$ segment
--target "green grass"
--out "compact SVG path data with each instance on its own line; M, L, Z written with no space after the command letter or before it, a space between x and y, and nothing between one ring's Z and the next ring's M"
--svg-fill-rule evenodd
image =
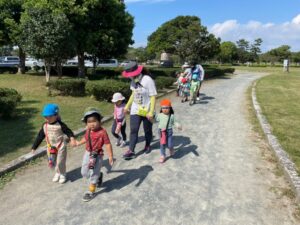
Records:
M21 104L18 106L16 115L13 119L7 120L0 119L0 166L19 156L30 151L33 142L44 120L41 114L43 106L48 103L55 103L59 105L60 109L60 114L64 122L73 130L83 127L81 120L85 107L93 106L99 108L103 115L110 115L113 109L112 105L106 102L99 102L89 97L80 97L58 96L52 97L48 96L48 91L45 85L45 76L0 74L0 87L7 87L15 89L23 96Z
M299 174L300 174L300 138L299 140L300 124L300 69L294 69L289 73L284 73L280 70L275 71L269 76L264 77L257 82L256 95L264 114L271 125L274 134L278 139L283 148L285 149L294 163Z

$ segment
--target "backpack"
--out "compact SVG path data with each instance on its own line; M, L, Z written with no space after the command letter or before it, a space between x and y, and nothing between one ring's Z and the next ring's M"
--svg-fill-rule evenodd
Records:
M194 80L200 80L200 75L201 71L200 71L199 67L195 67L197 68L192 68L191 74L192 72L191 77L191 79Z

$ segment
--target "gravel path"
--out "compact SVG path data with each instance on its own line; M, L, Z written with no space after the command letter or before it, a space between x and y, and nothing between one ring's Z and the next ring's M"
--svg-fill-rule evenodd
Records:
M117 160L111 172L106 174L106 168L101 169L104 173L104 182L102 188L97 190L98 195L91 201L87 203L81 200L83 194L87 189L87 183L80 175L81 160L84 149L81 147L69 149L68 170L69 181L63 185L52 183L52 175L46 166L46 160L20 174L0 192L0 224L6 225L13 224L106 224L166 224L173 225L177 224L226 225L268 225L299 224L293 217L293 207L291 201L286 197L278 194L278 190L285 190L288 186L282 177L276 177L272 171L273 163L263 159L261 145L255 138L247 117L246 100L245 92L248 86L261 75L255 74L239 74L227 79L219 79L206 82L202 89L203 93L201 102L191 107L186 103L182 103L172 94L173 105L176 117L183 125L184 131L175 131L174 139L176 152L174 158L168 160L162 165L158 162L159 156L157 135L152 145L153 150L149 155L141 154L135 159L130 161L124 161L121 157L123 149L114 147L115 156ZM143 148L144 142L137 145L137 152ZM154 133L157 129L157 124L154 125Z

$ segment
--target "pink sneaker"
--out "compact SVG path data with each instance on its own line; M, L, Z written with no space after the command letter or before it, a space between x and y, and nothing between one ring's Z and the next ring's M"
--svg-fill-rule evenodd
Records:
M162 163L166 162L165 161L165 157L164 156L160 156L159 162Z

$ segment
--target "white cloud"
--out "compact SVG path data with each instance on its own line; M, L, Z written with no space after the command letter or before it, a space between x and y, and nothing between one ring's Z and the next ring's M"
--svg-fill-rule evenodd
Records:
M172 2L176 0L125 0L125 3L129 3L127 4L134 3L143 2L148 3L152 3L167 2Z
M267 23L264 24L258 21L250 21L245 24L241 24L236 20L228 20L222 23L218 23L213 25L214 26L209 27L209 31L222 39L222 41L230 41L235 42L241 39L245 39L253 43L254 40L258 38L262 38L263 42L261 47L263 51L267 51L285 44L291 46L292 51L300 51L300 13L290 21L281 24Z

